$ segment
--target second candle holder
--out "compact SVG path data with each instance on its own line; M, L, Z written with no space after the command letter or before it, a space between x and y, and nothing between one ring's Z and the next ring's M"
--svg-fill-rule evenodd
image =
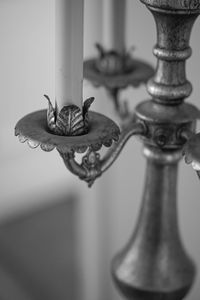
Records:
M104 86L111 97L114 104L115 109L117 113L122 120L128 117L130 113L126 102L122 103L120 96L120 91L130 86L135 88L142 84L147 83L148 79L153 76L154 72L153 68L147 63L141 60L134 59L129 52L124 52L120 53L114 50L107 51L99 44L97 44L98 56L94 58L89 59L84 62L84 77L91 82L94 86L99 87Z

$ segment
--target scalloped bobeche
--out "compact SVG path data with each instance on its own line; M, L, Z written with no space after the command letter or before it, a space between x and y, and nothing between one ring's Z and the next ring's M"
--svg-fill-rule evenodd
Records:
M88 113L89 126L89 130L87 134L82 135L78 136L66 136L56 135L51 132L48 127L46 117L46 110L40 110L27 115L18 122L15 128L15 135L19 137L19 141L23 143L27 141L28 145L32 148L40 146L42 150L47 151L51 151L55 148L60 152L69 152L74 151L78 153L84 153L89 147L95 151L99 150L103 146L110 147L113 141L117 141L119 138L120 131L118 126L110 119L98 113L92 112Z
M83 104L83 108L81 109L77 106L73 104L65 106L64 106L59 112L57 106L57 102L54 109L49 97L46 95L44 95L48 102L47 119L47 123L49 128L54 134L68 136L72 136L79 135L87 133L89 125L88 122L88 111L90 107L94 100L94 97L91 97L85 100Z

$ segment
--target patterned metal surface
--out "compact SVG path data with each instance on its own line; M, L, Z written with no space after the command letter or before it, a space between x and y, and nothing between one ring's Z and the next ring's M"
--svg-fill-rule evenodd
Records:
M89 131L86 135L72 136L63 136L57 135L52 133L48 127L46 115L48 111L42 110L27 115L18 122L15 128L15 134L19 137L19 141L23 143L23 142L27 141L28 145L33 148L40 146L42 150L47 151L51 151L55 148L61 152L67 152L74 151L79 153L83 153L90 147L96 151L100 149L102 145L106 146L110 146L112 142L118 140L120 131L117 125L113 121L106 117L100 114L93 112L89 112L88 116L89 120Z
M89 98L85 100L84 104L82 109L75 105L72 105L64 106L59 112L57 108L57 103L54 108L48 96L44 95L48 102L47 119L47 123L49 128L54 134L66 136L74 136L84 134L88 132L88 111L90 107L94 100L94 97Z

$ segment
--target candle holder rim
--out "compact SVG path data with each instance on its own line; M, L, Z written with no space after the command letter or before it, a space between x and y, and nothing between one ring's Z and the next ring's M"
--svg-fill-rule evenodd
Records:
M40 110L29 114L25 116L17 122L15 129L15 135L19 137L19 141L23 143L27 142L30 147L33 148L40 146L42 150L47 151L51 151L55 148L59 151L64 153L74 151L80 153L84 153L89 147L95 151L100 150L103 145L107 147L111 146L111 144L119 139L120 131L119 127L109 118L101 114L91 111L88 113L89 127L88 133L82 135L76 136L62 136L53 134L49 129L47 123L46 117L47 111L45 110Z
M200 112L198 108L194 105L190 103L187 103L183 102L182 104L178 105L171 106L169 105L163 105L158 103L153 100L146 100L141 102L136 106L135 111L135 112L137 116L145 121L153 122L155 123L157 119L161 123L165 122L168 123L168 122L172 122L176 124L181 124L195 120L200 119Z
M104 73L97 70L96 66L96 62L98 58L90 58L92 59L85 60L84 63L84 78L90 81L96 86L104 86L109 89L114 89L116 88L121 89L125 88L129 86L138 87L140 84L145 83L149 80L149 78L153 76L154 72L154 70L152 66L148 63L142 60L141 60L130 58L130 63L131 61L132 66L131 70L128 72L119 73L110 75Z

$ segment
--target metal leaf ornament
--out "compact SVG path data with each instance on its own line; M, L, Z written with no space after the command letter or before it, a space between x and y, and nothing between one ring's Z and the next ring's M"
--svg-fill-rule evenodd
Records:
M118 53L118 52L114 50L106 51L103 47L103 46L98 43L96 45L99 54L99 58L96 61L96 67L99 72L107 75L114 76L126 73L132 70L132 61L130 53L134 48L135 47L131 47L131 51L122 53Z
M51 102L49 97L46 95L43 96L48 100L47 119L47 123L49 128L54 134L68 136L72 136L81 135L87 133L89 127L88 116L88 111L91 105L94 100L94 97L89 98L84 102L82 110L77 106L72 104L72 105L65 106L62 108L60 112L58 112L57 105L55 105L55 109L53 106Z

